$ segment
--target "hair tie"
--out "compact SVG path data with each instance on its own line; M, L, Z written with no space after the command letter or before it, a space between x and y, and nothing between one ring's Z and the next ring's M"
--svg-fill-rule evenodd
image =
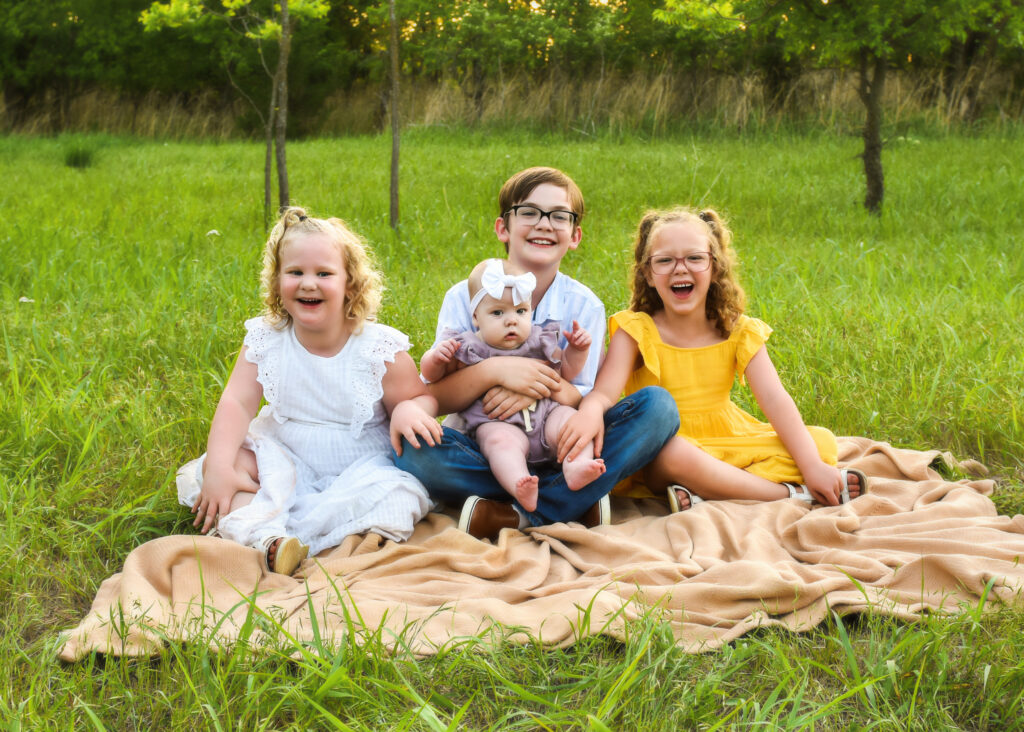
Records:
M713 225L713 219L711 215L705 211L701 211L697 216L708 225Z
M300 215L298 218L299 222L303 222L307 220L308 217L305 215Z

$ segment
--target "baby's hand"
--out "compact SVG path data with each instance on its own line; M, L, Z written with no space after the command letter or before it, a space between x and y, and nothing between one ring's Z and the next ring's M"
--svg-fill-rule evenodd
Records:
M452 338L441 342L434 349L438 360L444 363L449 363L459 349L460 345L458 340Z
M402 456L402 436L415 448L419 449L421 445L416 435L423 438L431 447L441 442L443 431L441 425L414 400L405 400L396 405L392 412L390 424L390 440L397 456Z
M592 339L588 331L586 331L575 319L572 323L572 331L562 331L568 342L568 346L577 350L585 351L589 351L592 343Z

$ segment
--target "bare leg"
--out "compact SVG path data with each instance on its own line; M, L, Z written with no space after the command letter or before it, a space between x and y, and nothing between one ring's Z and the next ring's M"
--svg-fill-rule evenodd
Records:
M769 501L787 498L790 494L785 486L770 481L719 460L677 435L669 441L644 472L645 482L655 493L670 484L677 483L683 485L700 497L713 500L732 499L745 499ZM685 493L676 492L682 502L689 503Z
M581 450L574 460L562 462L562 471L569 489L575 491L579 490L593 481L606 472L604 461L599 458L594 459L593 450L592 442ZM545 421L545 437L549 445L556 445L562 428L567 420L576 413L575 409L561 404L549 414Z
M492 473L500 485L520 503L524 510L532 512L536 510L539 481L536 476L530 475L526 461L529 445L527 436L519 427L503 422L488 422L477 427L476 438L482 454L488 460Z

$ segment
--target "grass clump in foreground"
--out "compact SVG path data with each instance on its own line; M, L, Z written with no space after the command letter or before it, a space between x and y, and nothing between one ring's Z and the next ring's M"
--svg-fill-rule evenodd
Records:
M723 725L915 728L1006 727L1020 716L1022 613L1014 608L904 624L878 615L832 622L801 636L765 630L701 657L682 654L654 617L630 626L626 643L593 637L565 650L472 641L451 644L430 660L384 651L382 638L329 648L210 651L200 643L172 644L154 660L102 659L66 667L54 662L54 634L80 620L102 579L119 569L130 549L154 537L192 530L173 498L173 470L203 449L211 416L241 340L243 319L257 312L261 245L262 151L259 144L166 144L108 139L90 168L65 168L59 139L0 138L0 205L5 223L0 250L0 509L2 516L0 591L8 610L0 647L0 717L24 727L128 727L168 723L190 727L327 727L334 716L355 728L670 728ZM583 242L563 268L595 290L611 312L626 306L632 228L645 208L684 203L715 205L733 224L751 313L773 325L772 356L807 422L912 448L938 448L988 463L1001 483L994 500L1004 513L1022 508L1024 338L1014 315L1024 311L1020 192L1024 182L1011 139L993 136L920 138L887 148L887 210L879 220L863 213L857 140L814 136L642 139L501 138L422 131L407 135L403 149L402 230L395 236L387 226L388 140L374 137L291 144L292 194L316 212L342 216L370 240L388 278L382 321L410 333L416 358L430 344L443 291L474 262L501 252L492 232L496 192L509 173L533 164L554 164L576 177L588 199Z

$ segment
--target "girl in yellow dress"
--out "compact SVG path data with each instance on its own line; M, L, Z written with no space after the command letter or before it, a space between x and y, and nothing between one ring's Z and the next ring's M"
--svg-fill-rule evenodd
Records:
M604 413L620 396L650 385L661 385L675 397L682 427L642 474L634 477L626 493L635 497L652 496L651 490L666 490L673 510L682 510L704 499L743 499L770 500L793 498L835 506L867 492L867 479L860 470L836 468L836 437L824 427L806 427L791 395L785 390L764 345L772 329L762 321L743 315L745 295L737 280L730 232L716 211L677 209L646 213L639 226L635 244L631 305L610 318L611 342L594 387L560 433L558 459L572 458L592 439L600 455ZM761 422L731 402L730 392L735 377L748 384L770 424Z

